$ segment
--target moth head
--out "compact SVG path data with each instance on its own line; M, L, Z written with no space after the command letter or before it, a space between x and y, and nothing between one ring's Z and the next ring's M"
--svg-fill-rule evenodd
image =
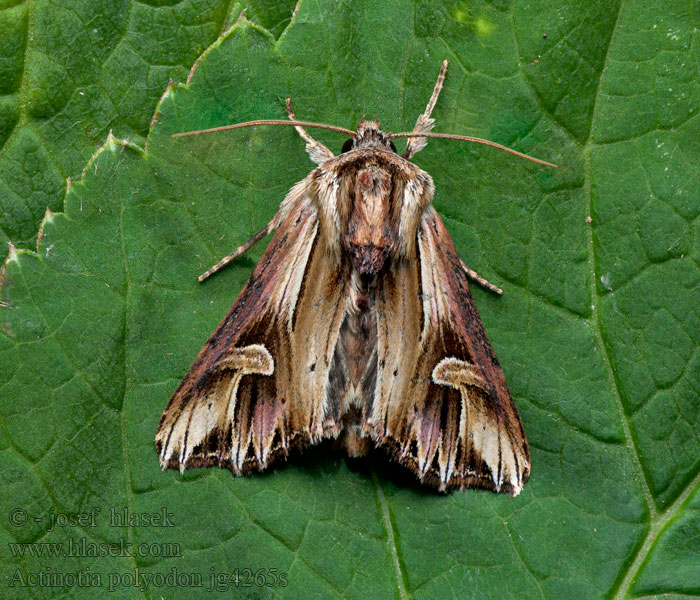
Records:
M379 123L376 118L369 122L363 117L358 124L357 131L353 133L352 137L343 144L342 153L344 153L355 150L371 148L383 150L396 153L396 148L391 140L390 136L382 131Z

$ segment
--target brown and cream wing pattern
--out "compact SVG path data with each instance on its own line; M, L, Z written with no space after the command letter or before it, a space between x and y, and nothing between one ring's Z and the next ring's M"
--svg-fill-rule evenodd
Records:
M323 436L324 390L345 304L348 277L344 269L335 264L319 233L318 215L312 198L295 187L298 198L282 204L282 217L275 234L249 280L229 311L200 352L183 380L173 394L157 428L156 445L163 467L181 468L217 465L229 468L236 474L263 469L277 458L286 455L290 447L314 442Z
M530 468L529 452L521 422L507 387L504 375L484 331L459 258L447 231L435 210L430 205L424 212L417 235L417 259L394 263L391 273L381 281L377 294L378 362L377 383L369 426L376 443L387 447L394 459L414 470L423 482L442 490L469 487L481 487L517 495L528 477Z

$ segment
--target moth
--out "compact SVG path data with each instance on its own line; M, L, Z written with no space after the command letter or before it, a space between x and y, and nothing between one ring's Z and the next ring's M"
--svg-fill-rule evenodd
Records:
M288 120L259 120L216 128L206 132L262 125L292 125L306 143L306 152L318 166L292 188L268 225L199 278L205 279L272 232L273 238L233 306L206 343L170 399L157 428L156 446L163 469L220 466L237 475L255 473L288 456L289 452L331 438L353 458L383 448L393 460L411 470L423 484L441 491L478 487L517 496L530 474L530 456L523 426L469 290L469 278L498 293L502 292L463 263L444 225L431 203L435 188L431 176L409 160L434 137L484 143L546 165L555 166L489 141L465 136L431 133L434 123L431 114L441 90L448 64L445 60L428 105L410 133L384 133L377 121L360 120L356 131L297 120L287 100ZM328 129L348 136L338 157L308 134L303 127ZM399 156L392 140L408 138L405 151Z

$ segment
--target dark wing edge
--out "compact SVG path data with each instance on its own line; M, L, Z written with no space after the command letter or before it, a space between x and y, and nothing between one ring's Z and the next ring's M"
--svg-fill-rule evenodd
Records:
M430 205L423 215L418 234L417 261L405 261L396 265L379 290L377 304L379 371L372 412L367 427L376 444L387 449L391 457L412 470L422 482L441 491L477 487L518 496L530 473L529 449L518 413L508 389L504 375L485 333L454 244L437 212Z
M317 345L334 347L344 308L344 273L328 265L330 256L319 233L318 216L304 185L297 184L280 208L284 218L250 278L231 308L195 359L187 374L173 394L161 418L156 436L156 448L163 468L180 468L218 466L229 469L236 475L262 470L278 459L286 457L290 448L313 443L323 436L323 381L330 358L320 357L318 368L307 369L310 359L305 355L310 331L316 331ZM310 390L317 394L318 402L311 402ZM319 300L319 286L323 286L324 296Z

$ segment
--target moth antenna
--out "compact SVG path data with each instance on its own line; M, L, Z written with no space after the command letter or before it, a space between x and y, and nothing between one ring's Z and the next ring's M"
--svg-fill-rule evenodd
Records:
M435 120L431 118L431 114L436 104L437 100L442 88L449 62L448 60L444 60L441 67L439 74L430 99L424 112L418 117L412 133L429 133L434 125ZM424 136L409 139L405 150L401 157L408 159L424 148L428 144Z
M290 97L285 100L285 105L287 114L290 121L297 121L297 120L292 108L292 101ZM300 136L307 144L316 142L306 132L302 127L295 127L296 131Z
M223 126L202 130L198 130L173 134L172 137L180 137L218 132L247 127L251 127L265 125L274 125L300 127L305 127L323 129L338 132L353 137L355 132L344 128L325 124L299 121L271 120L255 120L241 123Z
M334 156L330 149L320 142L311 137L302 127L295 127L297 132L306 143L306 150L312 160L318 164L335 157ZM291 98L287 98L285 102L287 115L291 121L297 121L296 117L293 111Z
M403 138L418 138L422 137L440 139L446 139L478 143L490 146L542 165L558 169L558 165L536 158L492 141L476 137L439 133L423 133L405 132L396 134L389 134L390 139Z

